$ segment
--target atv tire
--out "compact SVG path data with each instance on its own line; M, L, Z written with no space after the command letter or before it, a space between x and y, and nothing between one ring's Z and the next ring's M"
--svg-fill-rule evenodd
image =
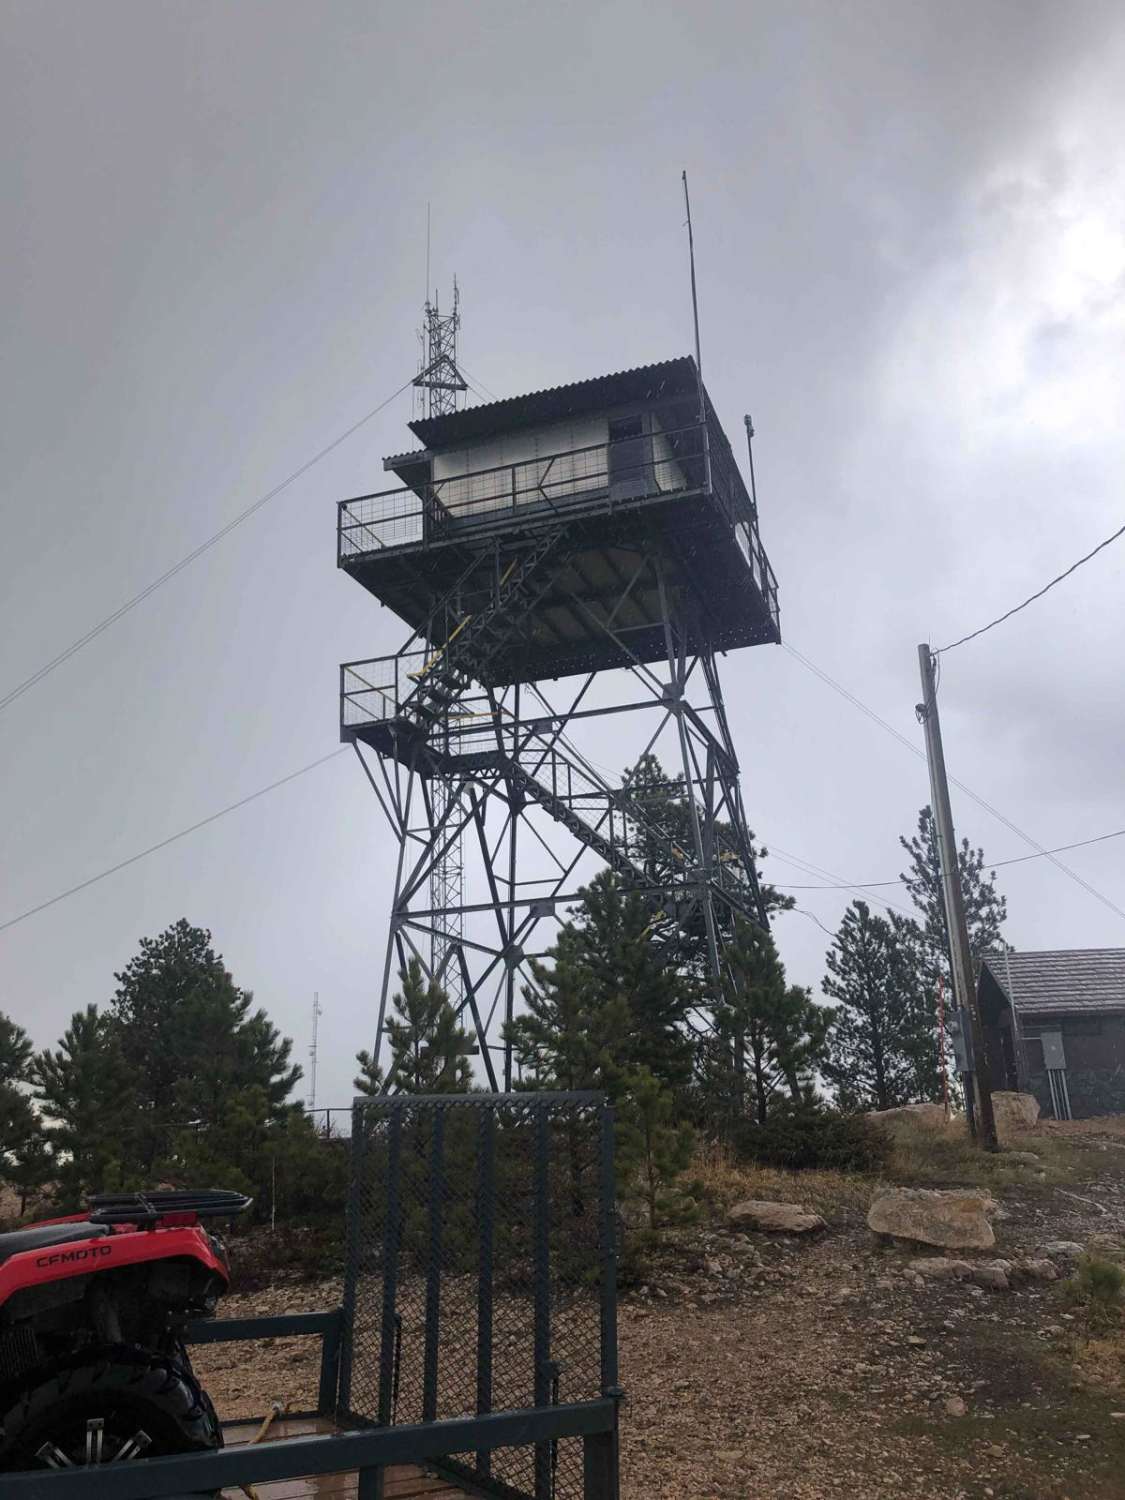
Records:
M89 1445L94 1444L95 1462L112 1463L125 1449L123 1459L211 1451L223 1446L222 1431L212 1404L192 1374L173 1359L120 1346L58 1369L30 1388L0 1418L0 1473L67 1465L58 1456L81 1468L90 1461ZM54 1449L54 1463L40 1453L46 1446ZM139 1434L148 1439L132 1452ZM99 1419L103 1428L90 1430Z

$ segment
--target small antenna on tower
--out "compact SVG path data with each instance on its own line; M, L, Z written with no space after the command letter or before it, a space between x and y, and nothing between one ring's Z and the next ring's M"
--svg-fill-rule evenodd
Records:
M440 311L436 291L432 301L428 293L424 309L422 367L412 384L423 393L425 417L443 416L456 410L458 395L468 390L457 364L457 338L460 326L459 287L454 276L452 311L443 315Z
M316 1102L318 1055L318 1025L320 1016L323 1012L319 1002L319 992L314 992L312 1015L312 1040L309 1048L310 1068L310 1084L308 1100L308 1107L310 1114L315 1108Z

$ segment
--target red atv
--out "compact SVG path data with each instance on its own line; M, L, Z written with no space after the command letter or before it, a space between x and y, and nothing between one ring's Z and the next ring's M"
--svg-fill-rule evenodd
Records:
M141 1457L215 1449L223 1443L215 1408L193 1374L183 1341L187 1322L212 1315L229 1282L229 1265L223 1242L203 1221L229 1219L247 1209L251 1200L236 1192L168 1192L94 1197L89 1213L0 1234L0 1472L121 1462Z

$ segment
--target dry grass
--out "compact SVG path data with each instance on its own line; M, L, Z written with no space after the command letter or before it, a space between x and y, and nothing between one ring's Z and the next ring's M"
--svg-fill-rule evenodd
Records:
M712 1144L701 1148L683 1179L684 1187L695 1197L720 1210L727 1210L736 1202L750 1198L809 1204L829 1221L851 1212L866 1211L879 1180L865 1175L813 1170L792 1171L749 1163L737 1163L727 1148Z
M1072 1369L1076 1379L1083 1380L1091 1387L1116 1397L1125 1396L1125 1329L1105 1331L1075 1343Z
M905 1120L890 1127L895 1149L886 1171L887 1180L900 1185L931 1187L977 1186L987 1188L1046 1186L1070 1180L1090 1159L1082 1140L1055 1135L1039 1129L1019 1133L999 1154L982 1151L973 1144L962 1121L956 1121L945 1129L931 1129ZM1039 1158L1037 1167L1013 1161L1011 1152L1032 1152Z
M898 1122L890 1130L895 1147L885 1169L879 1176L822 1170L790 1170L737 1161L729 1149L716 1144L702 1145L680 1183L699 1203L723 1213L740 1199L755 1198L808 1204L832 1223L866 1211L876 1193L887 1186L1017 1188L1025 1190L1073 1180L1076 1171L1091 1162L1084 1141L1036 1129L1023 1134L1010 1149L1033 1152L1040 1158L1037 1168L1015 1162L1004 1152L992 1155L973 1146L962 1123L955 1123L945 1130L928 1129L911 1122Z

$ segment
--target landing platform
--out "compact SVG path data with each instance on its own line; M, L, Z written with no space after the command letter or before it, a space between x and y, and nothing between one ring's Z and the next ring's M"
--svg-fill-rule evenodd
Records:
M358 1495L358 1477L354 1471L303 1478L283 1480L259 1484L254 1487L260 1500L336 1500L355 1500ZM463 1500L466 1492L414 1465L390 1467L384 1474L383 1500ZM269 1429L268 1440L334 1432L333 1423L321 1418L300 1419L280 1418ZM261 1425L258 1420L224 1423L224 1434L227 1447L241 1446L253 1440ZM222 1491L224 1500L246 1500L245 1492L237 1488Z

